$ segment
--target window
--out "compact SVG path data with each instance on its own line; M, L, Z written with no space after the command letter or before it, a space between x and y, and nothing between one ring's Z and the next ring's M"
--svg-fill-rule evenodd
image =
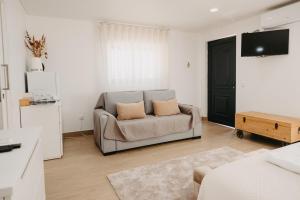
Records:
M100 39L102 63L102 68L105 68L107 90L111 91L124 90L134 90L157 89L168 88L168 52L167 31L153 28L129 25L117 24L101 24L100 29Z

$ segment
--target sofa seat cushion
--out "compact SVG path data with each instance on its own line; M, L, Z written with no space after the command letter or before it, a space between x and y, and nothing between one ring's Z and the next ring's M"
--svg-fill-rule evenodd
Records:
M142 119L137 119L129 120L117 121L119 127L124 137L128 141L136 141L141 140L158 137L166 135L173 133L178 133L187 131L191 129L191 115L181 114L166 116L162 116L156 117L158 116L148 115Z
M148 91L144 91L143 93L145 104L145 110L146 114L153 114L154 112L153 105L152 101L155 100L160 100L162 101L174 99L176 98L175 91L173 90L150 90Z

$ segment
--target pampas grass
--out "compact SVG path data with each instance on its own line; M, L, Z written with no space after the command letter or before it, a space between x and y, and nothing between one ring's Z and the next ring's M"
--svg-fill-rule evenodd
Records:
M26 31L25 42L26 47L30 50L34 57L42 58L40 57L45 56L46 60L48 57L48 55L46 51L46 38L43 34L42 37L42 38L38 40L33 36L31 37L28 32L29 31Z

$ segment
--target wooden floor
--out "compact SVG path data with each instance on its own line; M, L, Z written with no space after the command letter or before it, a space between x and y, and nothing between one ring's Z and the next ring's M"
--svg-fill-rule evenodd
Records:
M248 134L242 139L237 138L233 129L208 122L203 122L203 134L202 139L190 140L175 142L132 150L123 152L113 155L104 157L94 144L93 136L89 135L81 135L74 137L69 137L64 139L64 157L58 160L46 161L45 164L46 188L47 200L111 200L118 199L108 181L106 175L114 172L139 166L149 164L190 154L220 147L229 146L242 151L247 152L263 148L272 149L280 146L279 143L268 139Z

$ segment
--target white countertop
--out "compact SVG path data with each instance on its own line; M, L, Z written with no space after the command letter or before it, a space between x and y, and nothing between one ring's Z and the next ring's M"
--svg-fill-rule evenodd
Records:
M12 150L11 152L4 153L0 153L0 197L4 196L8 196L12 195L14 186L20 178L21 179L30 159L33 152L38 142L41 132L41 128L26 128L22 129L16 129L12 130L0 131L0 140L11 139L22 144L21 148Z

